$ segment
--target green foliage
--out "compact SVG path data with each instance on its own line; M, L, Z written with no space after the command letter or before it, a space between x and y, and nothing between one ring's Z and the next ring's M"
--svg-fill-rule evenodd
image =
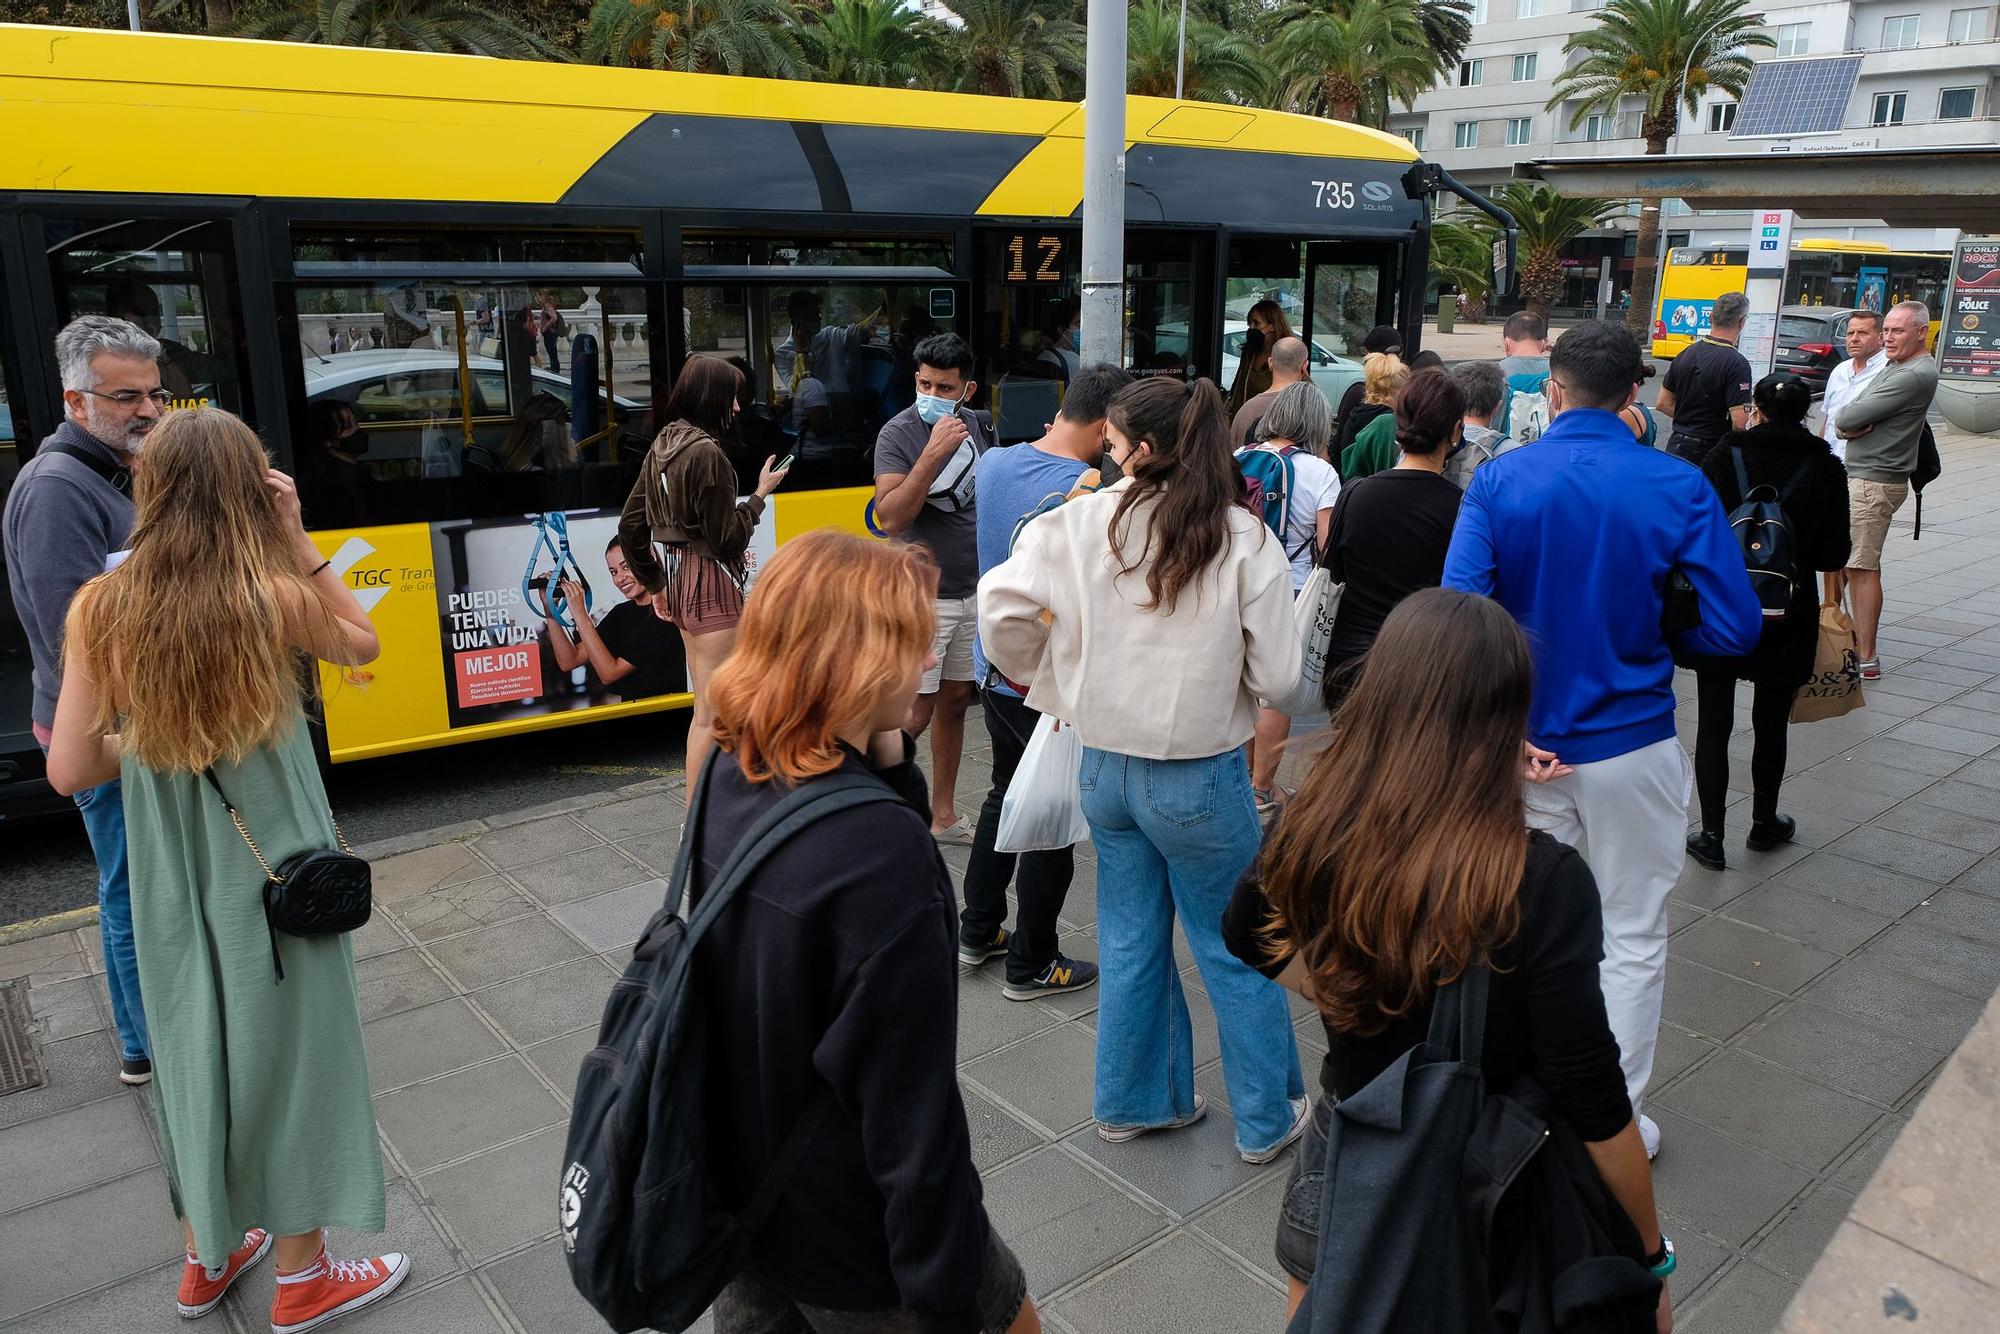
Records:
M1257 43L1246 34L1235 32L1195 13L1191 5L1187 29L1184 96L1191 100L1263 104L1273 84L1272 71ZM1128 91L1134 94L1165 97L1174 96L1180 51L1179 10L1178 0L1134 0L1128 24Z
M1290 0L1273 12L1266 29L1271 38L1267 48L1281 89L1278 103L1285 109L1347 121L1371 120L1380 125L1392 100L1408 104L1436 81L1436 57L1427 42L1417 7L1404 0Z
M1445 215L1433 221L1430 236L1429 276L1436 287L1455 289L1474 301L1484 301L1492 286L1491 244L1495 234L1490 223L1481 215L1458 213Z
M912 87L921 85L939 40L938 25L892 0L833 0L824 10L808 11L801 16L800 42L811 70L820 78L839 83L889 87Z
M1583 232L1599 226L1627 209L1626 201L1562 196L1544 183L1516 180L1507 182L1491 196L1494 203L1512 215L1516 223L1519 247L1524 255L1539 249L1558 250Z
M559 47L506 18L466 4L408 0L297 0L293 3L264 3L241 15L226 27L228 35L322 44L484 55L520 59L569 60L569 55Z
M930 86L945 91L1062 99L1080 89L1085 53L1083 26L1065 15L1065 8L1032 0L951 0L951 8L962 24L944 29L937 44Z
M682 0L673 4L655 0L598 0L590 15L582 43L581 58L590 63L649 67L688 72L783 78L805 77L808 69L800 44L796 12L787 0Z
M1548 109L1574 98L1572 129L1591 113L1615 113L1624 97L1643 97L1646 103L1644 134L1650 153L1663 153L1683 105L1690 114L1698 111L1701 95L1714 88L1740 96L1751 72L1750 49L1774 47L1774 39L1761 29L1762 16L1749 11L1743 0L1610 0L1596 22L1567 39L1564 54L1581 53L1582 59L1556 77Z

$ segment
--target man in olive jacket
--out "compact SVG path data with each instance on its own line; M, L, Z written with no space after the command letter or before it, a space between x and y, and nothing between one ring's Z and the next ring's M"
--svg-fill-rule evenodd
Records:
M1864 681L1881 678L1876 642L1883 602L1880 568L1882 552L1892 517L1909 498L1909 478L1917 466L1919 441L1939 377L1935 361L1925 353L1931 314L1922 302L1906 301L1893 306L1884 321L1883 334L1887 363L1862 392L1836 414L1835 428L1848 442L1845 464L1849 479L1852 550L1846 576L1852 599L1860 672Z

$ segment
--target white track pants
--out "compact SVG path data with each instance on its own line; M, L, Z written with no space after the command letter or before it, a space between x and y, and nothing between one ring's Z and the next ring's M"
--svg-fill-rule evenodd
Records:
M1619 1044L1622 1067L1635 1116L1651 1076L1662 1010L1668 943L1667 899L1684 866L1692 765L1680 742L1671 738L1611 759L1576 765L1574 773L1546 784L1526 784L1527 823L1583 850L1603 903L1604 952L1599 976L1610 1025Z

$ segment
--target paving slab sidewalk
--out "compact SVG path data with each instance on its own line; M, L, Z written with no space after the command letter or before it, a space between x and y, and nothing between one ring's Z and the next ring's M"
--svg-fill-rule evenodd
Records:
M1674 897L1666 1017L1649 1109L1664 1128L1658 1195L1683 1259L1673 1287L1688 1334L1770 1330L2000 978L2000 444L1949 435L1920 543L1900 524L1890 543L1882 650L1887 674L1861 713L1794 730L1785 805L1799 817L1799 843L1764 855L1732 848L1726 873L1689 866ZM345 1325L353 1330L582 1332L602 1328L569 1289L555 1238L554 1189L574 1072L591 1041L599 1006L669 874L684 799L678 780L654 780L616 794L483 818L372 849L381 912L355 940L390 1202L389 1245L416 1257L406 1291ZM1095 996L1008 1003L995 964L962 976L959 1071L991 1217L1023 1259L1050 1329L1069 1333L1278 1329L1284 1288L1270 1245L1287 1160L1253 1169L1235 1160L1224 1116L1175 1135L1105 1146L1089 1131ZM50 1086L0 1099L0 1328L41 1331L185 1329L172 1308L176 1246L147 1094L120 1087L94 928L0 944L0 978L28 977ZM1085 848L1063 922L1066 951L1094 955L1095 860ZM266 1268L207 1319L239 1334L263 1330L271 1284ZM1190 968L1202 1090L1226 1112L1208 1004ZM990 752L974 718L961 785L968 802L990 779ZM1315 1020L1294 1007L1307 1065L1324 1047ZM1733 829L1747 820L1747 752L1737 767ZM1693 679L1682 677L1681 732L1691 745Z

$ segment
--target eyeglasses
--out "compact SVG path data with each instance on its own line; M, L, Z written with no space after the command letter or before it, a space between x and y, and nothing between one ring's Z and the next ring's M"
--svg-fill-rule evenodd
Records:
M163 409L169 406L173 398L164 388L148 392L126 390L110 393L88 390L79 391L88 395L104 399L125 408L133 407L143 400L148 399L156 406Z

